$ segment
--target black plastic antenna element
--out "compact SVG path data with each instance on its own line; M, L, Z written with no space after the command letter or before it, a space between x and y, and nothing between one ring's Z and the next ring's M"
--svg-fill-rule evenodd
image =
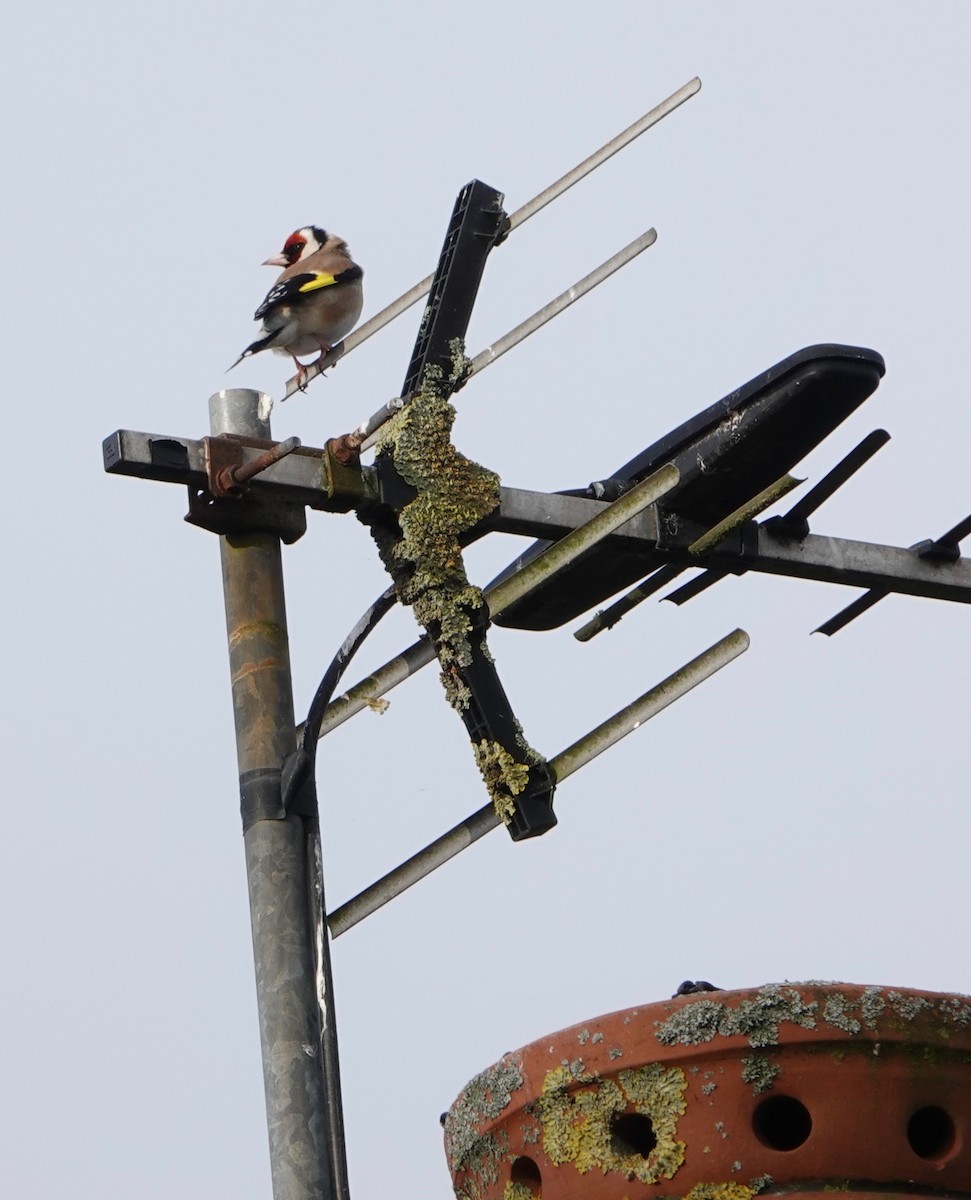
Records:
M448 376L452 363L451 343L457 338L464 339L489 251L503 238L508 229L508 218L502 207L504 194L478 180L471 180L457 197L401 394L407 396L419 388L424 372L429 365L437 366Z
M470 694L461 715L473 747L485 741L498 744L517 762L523 762L525 748L523 735L487 647L486 634L489 622L487 609L480 608L469 613L472 627L468 635L471 657L470 663L461 669L462 678ZM527 761L529 769L526 788L514 797L512 811L507 828L512 840L516 842L544 834L557 824L553 801L556 780L546 760Z
M808 518L891 440L891 435L886 430L876 429L869 434L849 452L785 514L769 518L762 524L776 536L799 540L805 539L810 530Z
M681 473L681 484L662 501L658 544L663 550L666 537L693 525L700 533L718 523L787 472L830 433L875 391L886 369L881 354L869 349L832 344L814 345L793 354L675 429L608 477L570 494L612 500L666 463L673 463ZM671 559L659 557L651 547L623 549L605 543L557 575L556 579L504 611L497 625L533 630L553 629L584 613ZM551 543L540 540L524 552L494 582L513 574Z
M457 197L402 390L405 398L419 391L430 367L440 368L442 375L433 385L440 396L461 387L461 378L452 380L455 339L464 339L490 250L503 238L509 222L502 208L503 193L475 179L464 187ZM499 746L516 763L522 763L529 751L487 646L488 609L467 609L469 662L456 668L467 700L459 711L474 748L486 742ZM512 811L507 827L514 842L541 835L558 823L552 807L555 779L544 760L527 761L528 779L524 790L510 798ZM361 514L381 547L402 537L396 516L417 494L396 470L391 452L379 451L374 461L381 502L372 512ZM441 630L431 627L426 632L437 646ZM392 556L383 553L386 565L396 574Z

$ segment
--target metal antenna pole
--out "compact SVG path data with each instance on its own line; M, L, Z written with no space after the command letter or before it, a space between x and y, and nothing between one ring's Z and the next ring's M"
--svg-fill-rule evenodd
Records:
M328 1148L328 1102L317 1048L321 1037L313 951L313 930L308 898L306 839L303 817L281 813L281 764L295 748L293 703L280 541L273 533L245 533L219 537L221 554L250 905L274 1200L331 1200L335 1195L334 1171ZM220 391L209 400L212 435L227 433L270 439L269 398L248 388Z

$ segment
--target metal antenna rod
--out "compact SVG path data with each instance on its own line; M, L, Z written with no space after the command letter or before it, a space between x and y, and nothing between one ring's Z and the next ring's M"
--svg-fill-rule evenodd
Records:
M749 636L740 628L725 637L552 759L550 765L559 783L733 660L749 648ZM492 804L487 804L371 886L329 914L328 921L332 936L337 937L501 824Z
M667 464L641 481L586 522L546 548L537 557L526 563L513 575L485 591L485 597L493 620L551 577L645 508L661 499L680 483L680 471L672 464Z
M715 547L728 533L756 516L782 496L804 481L787 474L771 484L724 519L688 547L688 553L697 556ZM722 580L729 572L717 567L711 567L703 573L662 598L679 606Z
M766 524L770 527L782 529L807 523L804 531L808 534L808 518L882 448L892 439L886 430L878 429L870 433L796 503L794 507L778 519L772 519Z
M277 444L248 462L234 466L224 468L217 474L215 482L219 494L239 495L242 491L242 485L288 455L301 446L301 440L297 437L291 437Z
M687 568L681 564L671 564L655 570L652 574L607 608L598 611L595 616L574 632L574 638L581 642L587 642L604 630L612 628L621 618L638 605L679 576Z
M680 474L673 465L667 464L596 514L593 518L554 543L514 575L483 592L493 618L625 523L678 485ZM320 737L324 736L376 699L435 659L435 653L428 639L424 637L329 704L320 727ZM297 728L297 737L302 737L303 725Z
M478 354L471 362L463 383L484 369L539 329L653 244L657 238L656 230L652 228L641 235L598 267ZM356 434L364 438L360 450L365 451L375 444L377 431L407 403L407 396L390 400L357 429Z
M598 267L494 343L479 353L471 362L469 377L475 375L540 328L657 241L656 229L651 228L635 239Z
M688 553L693 556L700 556L717 546L728 533L758 515L782 496L806 480L786 474L769 485L706 532L688 546Z
M701 87L701 79L695 77L512 214L509 219L509 231L515 229L697 93ZM428 293L434 277L433 272L351 333L341 345L339 352L331 351L324 359L322 365L311 364L304 378L304 386L344 354L348 353L379 331ZM296 376L287 382L285 400L302 388L296 384Z
M835 615L813 631L830 637L890 594L886 591L881 589L871 589L860 596Z
M962 541L971 533L971 514L954 526L936 541L945 545L957 546Z

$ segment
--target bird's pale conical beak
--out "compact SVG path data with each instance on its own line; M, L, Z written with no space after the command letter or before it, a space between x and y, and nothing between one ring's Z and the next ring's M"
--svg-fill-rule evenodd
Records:
M261 265L277 266L283 268L289 266L288 261L284 255L281 253L266 259Z

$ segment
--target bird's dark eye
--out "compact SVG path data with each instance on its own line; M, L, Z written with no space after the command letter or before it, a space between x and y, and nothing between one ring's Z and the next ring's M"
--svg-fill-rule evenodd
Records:
M284 255L290 263L296 262L307 243L301 241L289 244L284 249Z

